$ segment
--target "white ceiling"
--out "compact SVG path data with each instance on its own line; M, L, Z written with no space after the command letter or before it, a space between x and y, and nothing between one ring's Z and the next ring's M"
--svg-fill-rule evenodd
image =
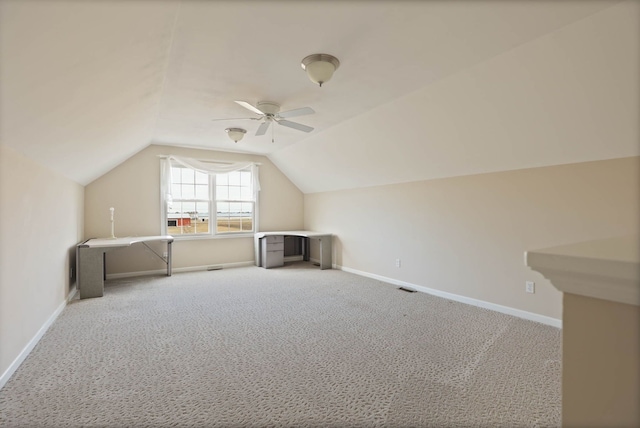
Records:
M161 144L266 154L304 191L318 191L430 177L421 175L388 177L378 182L356 179L349 185L353 165L343 164L344 183L326 181L327 167L318 164L314 174L306 175L314 166L311 158L351 126L350 140L342 142L353 157L365 142L354 142L366 127L369 133L381 124L361 121L380 108L393 116L396 102L501 56L618 4L612 1L571 1L549 2L519 1L405 1L179 1L5 1L0 2L0 142L80 183L87 184L148 145ZM232 101L276 101L286 110L310 105L317 114L291 119L316 128L310 135L278 125L274 130L275 143L270 134L254 137L259 121L214 121L210 119L249 117L253 115ZM301 58L312 53L331 53L342 61L332 80L320 88L310 83L300 65ZM405 119L397 118L384 134L399 127L422 130L429 118L414 113ZM478 172L452 161L436 177ZM244 139L235 145L223 131L232 125L249 130ZM480 170L510 169L509 164L486 164ZM386 141L387 146L402 152L404 141ZM550 157L540 163L562 163L567 159ZM378 122L386 116L380 114L369 119ZM628 150L603 156L628 155Z

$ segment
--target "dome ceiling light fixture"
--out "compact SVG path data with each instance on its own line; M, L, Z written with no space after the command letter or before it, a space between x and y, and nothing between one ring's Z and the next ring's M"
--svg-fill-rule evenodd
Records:
M232 140L236 143L242 139L247 131L245 129L239 128L226 128L225 131L231 140Z
M322 84L330 80L335 70L337 70L340 64L339 60L334 56L327 54L313 54L304 58L301 63L302 70L305 70L309 78L312 82L318 84L321 88Z

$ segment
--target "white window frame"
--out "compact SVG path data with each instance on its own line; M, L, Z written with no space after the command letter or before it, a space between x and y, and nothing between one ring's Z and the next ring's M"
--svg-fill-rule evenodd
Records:
M218 199L217 190L217 175L210 175L211 203L213 206L213 212L215 215L215 235L226 235L231 234L235 235L244 234L248 234L253 235L255 232L255 216L257 204L255 198L250 200L234 199ZM252 219L251 217L252 229L249 231L243 231L231 232L233 231L221 232L217 232L218 222L218 213L217 204L218 202L225 203L245 203L252 204ZM244 168L236 172L252 172L250 168ZM231 174L231 172L225 174Z
M190 168L196 171L203 172L181 162L184 161L191 161L198 166L206 164L208 168L217 169L214 165L218 165L227 171L215 172L208 171L209 200L175 198L174 202L207 202L209 206L209 231L204 233L192 233L171 235L176 239L180 240L252 237L258 230L259 208L259 199L258 164L246 163L240 164L237 169L228 170L230 163L210 160L204 161L198 161L186 158L177 158L173 156L163 156L165 162L168 162L169 174L163 169L167 168L167 164L161 164L161 235L168 235L168 203L171 198L169 193L171 177L170 172L170 167ZM233 202L248 203L253 204L252 231L233 231L217 232L217 202ZM216 197L216 175L234 171L251 171L253 183L253 200L234 200L226 199L218 201Z

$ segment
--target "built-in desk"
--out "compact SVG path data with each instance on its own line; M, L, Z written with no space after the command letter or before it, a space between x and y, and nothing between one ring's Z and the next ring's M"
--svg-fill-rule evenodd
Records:
M105 256L106 252L116 249L132 246L134 244L141 243L155 254L167 264L167 276L171 276L171 245L173 241L173 237L169 235L161 236L149 236L116 238L90 239L82 243L77 245L76 252L77 286L79 293L81 299L103 296L104 289L105 269ZM161 241L166 242L167 248L167 256L164 257L158 254L149 247L146 242Z
M304 244L302 248L302 252L303 260L310 261L310 246L309 241L312 239L319 242L320 258L320 269L332 269L332 234L309 231L273 231L271 232L257 232L254 236L255 262L257 266L268 268L280 266L284 265L284 240L288 237L298 237L303 238Z

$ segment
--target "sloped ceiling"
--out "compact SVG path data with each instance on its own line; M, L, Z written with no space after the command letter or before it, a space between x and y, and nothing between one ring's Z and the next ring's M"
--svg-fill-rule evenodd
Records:
M305 193L638 154L637 135L629 128L630 116L638 110L631 94L620 87L637 79L637 3L604 1L517 2L285 1L7 1L0 2L0 142L84 185L152 143L268 155ZM211 121L216 119L254 116L232 101L276 101L286 110L310 105L317 114L294 119L316 129L308 135L279 125L262 137L253 136L260 123L249 120ZM331 53L342 61L332 80L320 88L310 82L300 67L300 60L311 53ZM232 126L247 128L247 136L237 144L228 139L223 129ZM616 114L605 115L603 124L583 125L613 108ZM615 141L602 142L611 127L616 127ZM598 66L604 58L611 62L609 69ZM581 137L589 143L579 147Z

